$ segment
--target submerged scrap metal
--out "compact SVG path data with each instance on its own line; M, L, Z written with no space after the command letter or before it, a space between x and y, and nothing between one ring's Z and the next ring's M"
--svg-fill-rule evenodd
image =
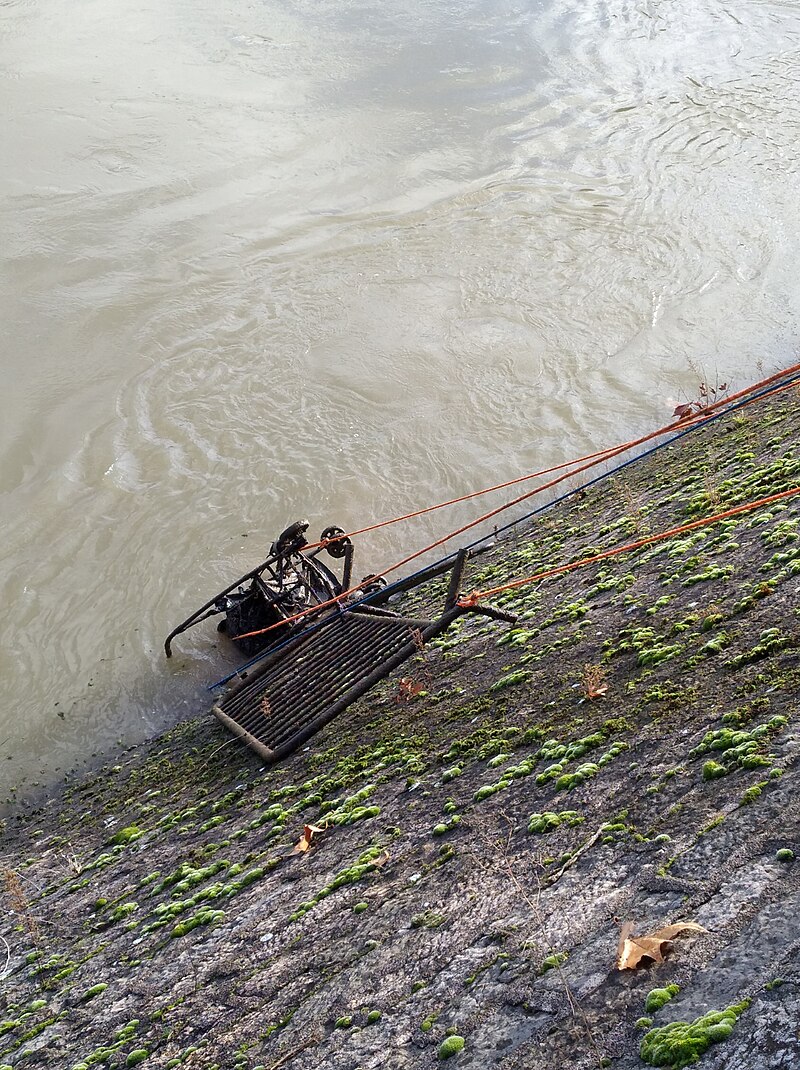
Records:
M314 609L330 602L348 589L352 574L353 546L343 529L330 525L321 534L319 543L309 550L306 534L311 522L303 519L288 526L272 544L267 559L223 589L174 629L165 640L165 651L168 658L172 655L172 642L177 636L212 616L225 614L217 629L227 635L244 655L251 656L282 641L293 631L291 619L302 613L306 614L298 624L306 625ZM344 561L341 579L318 558L323 548L332 558ZM386 585L382 578L371 576L362 581L362 594Z
M310 549L305 536L310 523L303 519L287 527L275 541L266 560L217 594L171 632L164 643L168 658L174 638L211 616L225 614L218 626L245 656L262 655L254 669L250 662L239 670L237 683L211 708L215 716L234 734L270 763L287 755L460 616L472 612L513 623L517 616L485 605L467 605L459 602L459 590L468 553L466 549L388 589L384 578L370 574L355 588L351 588L353 552L351 540L340 527L328 527ZM393 590L418 586L449 571L450 581L441 615L432 619L409 618L381 606ZM340 578L318 558L323 548L333 558L344 562Z

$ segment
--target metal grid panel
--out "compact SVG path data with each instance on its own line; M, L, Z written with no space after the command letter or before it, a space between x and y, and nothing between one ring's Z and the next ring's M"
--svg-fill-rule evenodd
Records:
M417 629L433 626L430 622L345 612L332 617L322 628L287 648L254 676L241 682L214 707L214 712L225 725L268 760L275 760L291 752L343 708L362 694L379 678L415 652L418 642Z

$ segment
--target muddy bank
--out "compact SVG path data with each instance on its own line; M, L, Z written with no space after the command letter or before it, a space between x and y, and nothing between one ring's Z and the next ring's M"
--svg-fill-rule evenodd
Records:
M515 628L466 617L277 768L266 769L207 717L182 725L5 828L2 934L8 944L0 1064L13 1067L312 1068L433 1067L547 1067L682 1065L696 1056L705 1067L784 1068L800 1062L798 966L800 899L797 691L799 658L800 512L793 500L497 597L521 616ZM745 408L568 502L473 564L467 585L481 589L798 484L800 425L791 390ZM677 937L662 961L621 972L614 967L621 924L628 919L642 935L674 921L692 921L707 930ZM440 586L405 598L409 614L442 601ZM304 854L292 851L308 823L324 828Z

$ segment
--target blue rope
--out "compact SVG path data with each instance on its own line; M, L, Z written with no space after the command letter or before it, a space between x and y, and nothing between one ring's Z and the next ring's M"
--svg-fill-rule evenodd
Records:
M500 535L535 517L630 466L641 462L649 456L699 430L761 397L766 396L790 383L800 381L800 372L788 378L773 384L715 413L702 422L693 425L619 464L610 470L595 477L497 529L493 534ZM482 536L471 543L387 586L380 593L385 596L435 568L454 560L462 549L469 550L474 549L486 541L487 536ZM294 635L279 644L261 652L228 675L207 687L208 692L216 690L269 655L276 653L295 640L298 635ZM329 617L304 629L303 634L309 635L328 624L333 618ZM348 606L347 610L369 603L376 595L371 593Z

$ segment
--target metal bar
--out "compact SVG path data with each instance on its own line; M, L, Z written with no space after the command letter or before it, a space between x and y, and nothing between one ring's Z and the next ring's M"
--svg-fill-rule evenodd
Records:
M214 706L211 711L223 725L236 737L252 749L269 764L273 763L277 759L274 751L267 747L256 737L241 727L237 722L233 720L218 706Z
M298 673L315 678L317 705L319 698L337 690L345 676L356 676L369 664L391 652L409 634L406 628L392 630L393 634L384 633L381 637L382 641L377 647L363 627L348 627L347 633L335 636L336 643L329 642L323 647L310 647L305 651L302 665L291 659L269 678L269 686L276 690L280 689L287 678L289 683L286 702L291 701L288 697L297 688L293 685ZM342 650L343 643L347 645L347 651Z
M329 628L314 635L308 643L299 643L290 651L280 651L281 656L272 659L252 677L233 688L219 704L227 709L241 708L240 698L245 702L263 690L261 683L266 671L271 669L269 684L276 689L280 688L287 676L291 682L301 668L306 670L315 668L319 662L336 655L343 641L356 644L361 637L362 629L352 622L355 627L346 625L344 617L333 617Z
M445 603L445 611L451 610L455 605L459 593L466 560L468 555L468 551L464 549L460 549L457 553L455 561L453 563L451 576Z
M264 658L252 672L245 672L227 693L228 697L261 677L275 662L280 660L290 653L296 652L299 647L312 638L312 636L301 633L292 641L287 639L280 648L271 654L267 654Z
M381 605L395 595L424 584L450 570L453 566L453 556L450 557L408 577L392 581L388 587L372 594L365 595L361 601L371 605Z
M342 582L342 591L350 590L352 575L352 569L354 553L354 548L352 543L348 541L345 547Z
M262 571L271 566L276 559L274 555L270 555L267 559L232 583L209 600L199 609L174 629L167 637L164 644L166 656L171 658L171 643L174 638L193 625L204 612L211 609L219 599L224 597L236 588L259 575Z
M285 743L275 748L275 761L284 757L299 747L331 720L409 657L416 648L416 644L411 641L392 657L383 663L346 692L342 696Z
M394 612L382 609L371 605L363 606L359 605L348 611L354 616L368 616L380 618L384 620L393 620L399 623L407 625L411 627L423 629L432 623L430 618L425 619L421 618L408 618Z
M293 751L420 649L420 638L412 633L418 630L423 643L443 631L467 609L455 604L466 554L462 552L455 562L444 613L434 621L344 611L331 617L324 627L310 636L299 635L296 642L267 657L252 676L236 685L212 710L221 722L267 762L275 762ZM261 724L260 717L265 699L270 714Z

